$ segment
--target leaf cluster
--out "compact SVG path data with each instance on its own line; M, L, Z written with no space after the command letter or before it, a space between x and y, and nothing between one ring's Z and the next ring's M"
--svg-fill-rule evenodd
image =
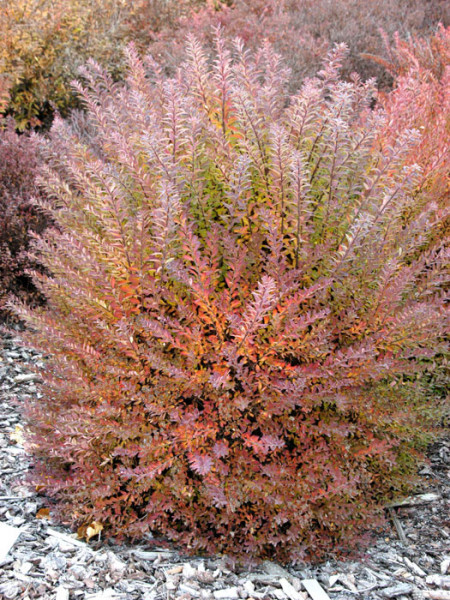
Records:
M388 145L406 124L421 131L420 142L410 151L409 162L419 164L422 169L422 186L426 186L428 194L433 196L442 211L448 210L448 175L450 168L450 27L445 28L441 25L431 38L412 37L408 40L403 40L397 35L392 45L386 41L388 60L381 61L396 79L392 94L382 94L379 99L388 115L386 126L380 136Z

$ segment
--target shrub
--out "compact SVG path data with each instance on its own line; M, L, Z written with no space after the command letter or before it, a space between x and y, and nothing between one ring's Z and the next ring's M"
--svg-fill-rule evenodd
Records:
M76 96L72 92L70 81L78 75L78 67L84 64L88 57L94 57L111 70L116 78L121 76L123 65L123 45L131 34L138 40L143 33L142 23L139 19L146 19L145 38L154 33L160 25L160 18L169 27L174 18L182 14L182 7L193 2L140 0L136 2L125 2L121 0L17 0L3 0L0 15L0 77L6 77L11 87L7 113L15 118L18 128L22 130L31 127L49 127L55 110L66 116L70 109L77 106Z
M90 113L92 147L80 140L61 119L56 122L46 151L50 167L43 177L44 189L54 204L46 205L59 228L35 243L50 274L35 278L49 305L35 310L15 306L31 327L28 340L51 356L43 374L45 393L38 403L30 399L27 411L29 443L36 461L32 481L57 501L56 515L77 526L99 520L109 534L139 537L152 530L192 551L221 551L244 556L297 560L348 547L377 516L380 502L408 483L407 458L424 427L419 410L402 397L402 376L417 369L417 357L440 351L435 341L443 322L442 299L434 290L443 277L439 251L418 253L422 240L440 219L431 201L409 220L406 208L415 202L416 167L403 164L417 133L405 129L389 149L376 143L384 115L368 108L375 92L373 82L341 81L337 72L346 51L340 46L330 56L318 78L306 82L295 96L287 94L288 72L268 44L253 57L237 43L230 49L219 37L214 60L210 64L198 41L188 42L188 60L175 79L165 79L150 56L142 62L130 48L127 85L117 85L93 62L84 74L90 88L77 87Z
M29 136L20 136L15 133L12 121L8 123L0 123L0 317L10 316L4 305L6 297L11 292L31 302L35 302L40 298L26 270L39 268L35 259L26 254L30 239L31 232L41 233L47 224L47 219L31 202L32 197L42 197L42 193L35 181L39 169L38 148L37 139Z
M393 94L380 94L380 101L386 111L388 118L380 137L385 144L390 144L405 126L411 126L421 131L420 143L411 148L408 162L420 165L422 172L421 186L426 186L426 193L433 196L440 205L442 211L446 209L448 194L448 175L450 168L450 27L446 29L441 25L435 35L428 39L413 37L406 41L396 36L393 46L387 45L388 60L378 60L391 72L395 79Z
M125 21L125 36L127 40L133 40L135 44L143 49L147 49L149 43L157 38L158 33L163 30L168 31L176 30L180 26L180 21L185 17L191 18L198 10L206 4L205 0L180 0L176 1L158 0L138 0L131 5Z
M380 134L380 142L386 146L392 144L399 132L409 124L422 132L419 143L411 147L407 160L411 164L418 164L422 171L416 193L426 198L432 197L437 204L440 212L440 226L431 231L426 243L428 247L439 245L450 229L448 198L449 194L450 152L450 29L440 26L435 35L428 39L413 37L406 41L396 37L393 45L386 44L388 60L377 59L394 76L394 88L392 94L380 94L379 101L383 106L387 115L386 123ZM448 399L448 381L449 355L447 353L432 360L424 361L427 369L422 376L430 394L441 397L445 403Z
M428 33L440 21L449 24L447 3L443 0L399 0L395 2L388 0L369 3L358 0L244 0L227 1L183 0L138 0L132 2L114 0L4 0L0 14L0 78L7 78L11 89L6 113L14 117L19 129L49 127L56 110L66 117L72 108L80 108L70 86L71 79L78 76L78 68L91 56L110 70L116 80L123 76L123 46L132 40L140 50L154 44L154 53L169 72L177 69L182 59L186 33L191 32L213 46L213 27L222 26L228 37L238 36L255 49L266 38L285 56L292 71L291 89L296 89L305 77L315 75L327 51L337 42L346 42L350 48L349 57L343 67L346 78L354 70L364 77L379 76L382 84L388 83L385 70L361 55L361 53L380 54L383 49L379 28L383 28L391 37L397 29L403 37L409 32Z
M382 55L384 48L380 28L391 38L397 31L402 38L411 33L428 34L441 22L450 25L448 3L438 0L426 2L419 0L383 0L369 3L359 0L281 0L235 0L231 2L210 2L196 9L194 13L180 18L178 23L172 22L169 28L162 28L159 35L148 39L155 44L154 53L158 53L169 68L177 68L183 51L185 34L189 32L213 46L213 27L222 26L225 35L230 38L237 36L243 39L246 45L256 49L265 38L284 56L292 72L291 89L296 91L305 77L315 76L325 55L334 44L345 42L349 47L349 53L343 65L343 75L347 78L355 71L364 79L378 77L380 87L390 87L392 80L384 68L370 60L365 54Z
M116 51L117 42L114 29L114 9L121 3L114 0L103 2L91 2L80 0L72 2L42 0L5 0L0 11L0 76L7 78L10 88L10 98L5 112L14 118L20 131L30 127L49 126L55 108L65 114L75 99L68 84L76 75L78 66L83 64L90 55L103 59L103 64L112 65L108 60L113 54L113 62L119 63L120 49Z
M7 81L5 77L0 77L0 124L2 124L3 117L1 115L5 109L8 103L9 97L9 86Z

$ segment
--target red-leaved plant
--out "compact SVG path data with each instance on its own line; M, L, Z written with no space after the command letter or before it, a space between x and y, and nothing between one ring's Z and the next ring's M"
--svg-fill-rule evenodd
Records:
M41 233L47 225L47 217L32 204L32 198L44 195L35 181L39 171L38 143L36 138L27 135L19 136L14 130L13 122L0 118L0 319L12 317L5 305L7 295L13 293L29 302L36 302L41 299L26 270L39 268L39 263L26 254L32 232Z
M214 0L201 3L195 3L189 12L169 21L169 26L161 27L157 33L148 26L154 19L137 21L131 24L126 36L140 44L146 41L152 44L152 52L157 53L167 67L178 66L183 52L186 33L193 33L196 37L213 46L213 28L219 26L223 28L224 35L231 40L236 36L244 40L247 47L258 48L264 39L269 41L284 58L291 69L290 89L296 91L303 80L316 74L327 52L334 44L345 42L350 49L343 64L342 72L346 79L355 71L364 79L377 76L380 87L390 87L392 80L384 68L377 65L364 54L382 54L384 49L380 28L391 38L397 31L402 38L409 34L429 35L440 21L449 26L450 14L447 3L443 0L395 0L379 0L372 2L360 0ZM136 15L146 16L146 12L137 6Z
M406 41L396 36L393 46L389 46L385 37L389 60L376 59L391 72L395 79L393 93L380 95L380 101L387 115L386 124L380 135L380 139L386 144L390 144L405 126L412 126L421 132L420 144L412 148L408 161L420 165L422 172L421 183L440 205L442 210L448 209L448 177L450 170L450 27L445 28L441 25L433 36L429 38L412 37Z
M28 404L28 437L35 461L32 481L57 500L56 512L73 525L99 521L110 534L139 537L152 530L192 551L220 551L243 556L298 560L349 546L374 519L380 502L407 481L402 460L423 428L418 411L402 398L402 375L417 368L416 358L438 351L434 343L442 327L442 253L416 251L440 217L432 201L408 218L420 172L404 162L419 133L404 128L389 148L376 143L384 115L369 108L375 92L373 82L341 82L338 69L346 49L337 46L317 78L307 81L296 95L287 95L288 72L267 44L253 57L238 42L229 48L219 36L212 62L193 38L187 46L188 60L174 79L164 79L152 58L141 59L130 49L127 85L117 85L92 62L84 73L88 87L77 86L89 112L93 145L86 144L62 121L57 122L46 150L50 166L42 182L51 202L45 205L58 226L35 245L51 275L35 278L49 305L36 310L15 307L30 326L28 340L50 356L44 372L44 396Z
M405 41L396 36L394 44L390 45L385 35L388 60L373 57L392 73L394 80L393 92L389 94L380 93L379 101L386 113L386 122L379 135L380 143L386 146L391 145L399 133L408 124L421 132L419 143L411 147L406 159L409 164L418 164L422 171L415 193L417 200L408 210L416 212L421 205L420 195L426 203L430 196L436 203L440 212L439 225L432 230L424 242L427 247L440 246L442 238L449 235L450 227L449 181L450 167L450 27L446 28L440 26L435 34L428 39L414 36ZM427 362L430 370L423 374L431 394L440 394L448 400L448 373L450 357L447 353ZM448 279L445 283L448 290Z

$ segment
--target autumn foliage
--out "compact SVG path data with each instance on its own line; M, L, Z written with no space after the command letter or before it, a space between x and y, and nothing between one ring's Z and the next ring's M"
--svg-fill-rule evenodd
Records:
M39 268L39 262L26 253L32 233L41 233L48 224L48 218L33 205L32 200L43 196L42 191L36 183L36 177L39 172L38 139L27 136L20 136L15 133L12 121L0 121L0 319L10 315L5 306L7 295L13 293L31 303L39 301L39 295L26 271Z
M17 126L21 130L32 127L48 128L56 111L66 116L72 108L77 107L77 98L70 86L72 79L78 76L78 68L90 58L94 58L111 71L117 79L123 70L123 47L130 38L149 41L161 26L162 21L167 27L189 7L194 4L193 0L138 0L132 3L121 0L2 0L0 15L0 89L2 80L8 82L10 94L5 112L15 118Z
M431 33L439 22L450 26L450 14L446 0L378 0L374 2L364 2L360 0L214 0L195 6L188 15L184 15L149 36L149 27L130 28L129 39L143 40L147 38L152 45L152 52L157 54L168 68L177 67L184 50L185 37L189 32L212 47L214 43L213 27L221 26L225 36L232 40L236 36L244 40L247 47L258 49L264 40L269 41L284 58L291 70L290 89L296 91L305 77L315 76L324 58L336 43L346 43L349 51L342 65L342 74L346 79L355 71L364 79L376 77L380 87L389 88L392 83L392 78L382 65L378 65L368 58L367 54L386 56L381 29L390 41L396 33L403 39L410 34L423 36Z
M105 31L112 22L107 15L115 0L104 2L89 2L82 0L72 2L44 0L3 0L0 14L0 78L8 84L9 94L6 113L15 118L18 129L23 130L30 127L49 125L52 114L56 108L64 114L75 99L68 84L76 75L76 70L79 65L84 63L91 54L109 65L108 58L113 40L108 40ZM103 4L103 10L99 11L99 4ZM102 47L102 58L99 53L99 47ZM115 56L115 62L120 54L120 50Z
M433 196L443 211L448 210L450 159L450 27L445 28L441 25L435 34L429 38L413 37L406 41L397 36L393 45L387 45L388 60L373 57L395 76L393 93L380 95L380 100L388 116L384 129L380 136L385 144L390 144L404 127L413 127L421 131L420 144L412 148L408 162L420 164L422 171L421 187L426 187L426 193Z
M420 143L412 148L407 158L409 164L418 164L421 168L421 175L416 192L420 206L419 198L432 198L437 205L440 213L439 226L435 227L426 243L429 247L435 244L440 245L442 240L446 238L450 229L449 191L450 157L450 28L440 26L432 37L426 38L414 36L404 41L397 35L392 45L387 43L387 61L374 56L394 77L394 87L392 92L380 94L379 101L386 111L387 117L386 123L380 134L380 141L386 145L391 144L403 127L412 126L421 132ZM424 374L424 380L428 382L429 393L442 396L448 403L448 377L450 356L448 352L439 356L437 360L428 361L429 372ZM448 289L448 279L444 284L444 289Z
M383 87L389 86L392 80L383 69L362 54L382 55L383 48L380 27L391 38L397 31L402 39L408 34L429 35L440 21L447 27L450 23L448 4L445 0L380 0L368 3L361 0L209 0L54 0L3 0L0 15L0 87L4 78L10 87L10 95L6 110L7 114L15 118L18 128L48 128L56 111L66 117L77 104L77 96L73 94L70 83L78 74L78 68L89 58L95 59L118 80L124 75L123 47L132 40L141 51L151 45L153 53L165 69L171 72L178 68L183 57L186 35L191 33L212 47L214 27L221 26L229 39L239 36L250 47L257 49L264 40L271 42L286 59L291 70L291 90L296 90L305 77L314 76L327 52L337 43L346 42L350 51L342 69L346 78L354 71L364 78L376 76Z
M174 79L165 78L151 57L142 60L129 48L127 84L117 84L92 61L83 76L89 87L77 86L91 120L89 142L59 119L44 150L50 165L41 178L49 201L39 203L59 225L34 245L50 275L36 275L36 284L48 300L47 306L32 310L16 305L17 313L31 325L28 340L48 355L43 398L28 403L28 439L36 461L32 481L58 502L56 512L71 524L101 522L109 534L139 537L152 530L192 551L218 551L244 556L297 560L350 546L379 514L379 503L409 481L406 462L424 426L420 411L403 392L405 379L419 368L417 358L439 352L438 336L443 326L443 255L438 245L425 249L423 242L442 217L433 200L416 202L421 170L407 158L421 142L420 132L401 127L390 145L379 142L387 118L382 110L372 110L375 82L341 81L339 71L346 49L339 45L329 56L318 77L306 81L295 96L287 93L289 71L268 44L252 56L237 42L229 47L219 36L212 61L194 38L188 42L186 63Z

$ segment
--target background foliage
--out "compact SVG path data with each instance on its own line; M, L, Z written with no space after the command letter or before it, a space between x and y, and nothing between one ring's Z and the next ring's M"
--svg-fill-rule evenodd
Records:
M304 77L315 75L324 57L334 43L345 42L351 50L343 68L346 78L354 69L364 78L378 76L381 85L391 84L385 70L366 58L360 53L383 54L383 46L379 28L383 29L390 38L396 30L403 37L410 33L428 34L440 22L449 26L448 4L443 0L384 0L369 3L358 0L281 0L239 0L227 2L196 0L139 0L132 2L115 0L0 0L0 80L6 80L10 89L10 97L6 112L15 118L18 128L40 127L49 128L55 110L66 116L71 108L77 107L77 100L70 87L70 81L78 76L78 67L91 57L107 68L115 79L120 79L123 73L123 47L132 40L141 51L152 45L154 54L167 71L173 73L182 60L186 35L190 32L211 45L214 27L222 25L225 36L241 36L247 45L256 48L267 38L285 57L292 71L291 90L297 89Z
M446 29L441 25L433 36L428 38L412 37L407 41L403 40L397 35L393 45L387 44L387 60L377 59L395 77L394 92L381 94L379 100L389 116L381 136L386 144L392 143L403 127L413 127L421 131L421 144L412 150L409 156L409 162L419 164L424 172L421 186L426 186L425 193L432 196L440 206L440 210L448 214L450 135L450 28ZM443 224L448 228L448 218L443 220ZM440 238L440 232L436 232L436 239Z
M133 3L122 0L25 0L0 0L0 77L6 80L10 88L10 97L6 112L15 118L18 128L49 126L55 110L66 116L69 109L78 104L69 83L78 76L78 69L91 57L107 67L115 77L119 77L123 67L123 47L132 32L139 40L145 22L146 39L152 37L164 21L167 28L194 2L190 1L141 0Z
M269 40L285 59L291 70L290 87L292 91L297 89L305 77L314 76L320 68L323 59L335 43L346 43L349 49L342 71L346 79L355 71L365 79L376 76L381 87L390 87L393 81L383 66L375 64L366 54L385 56L382 30L389 40L397 32L403 38L411 34L430 34L440 21L445 26L450 25L450 14L447 2L440 0L423 1L419 0L379 0L375 2L362 2L358 0L278 0L235 0L228 2L209 2L189 16L180 18L177 24L162 29L152 41L155 46L152 51L170 68L176 68L183 53L185 35L190 32L211 46L213 42L213 28L219 26L223 27L223 34L230 38L237 36L243 39L247 47L258 48L263 40Z
M20 136L14 131L14 125L12 121L0 123L0 316L4 318L9 314L4 305L8 294L13 293L32 304L41 299L28 274L27 270L39 268L37 261L26 254L32 233L41 233L47 225L47 218L32 203L32 199L43 198L43 193L36 183L36 177L39 172L38 140L34 137Z
M441 217L439 226L435 228L428 244L440 244L442 239L446 239L450 230L449 213L450 131L450 29L440 26L435 34L427 38L414 36L407 40L403 40L397 35L393 45L387 43L386 60L377 59L394 77L394 87L392 93L383 93L379 95L379 101L386 110L388 117L380 138L384 144L392 144L402 127L411 126L421 131L421 140L419 145L413 148L408 157L408 162L419 164L423 170L417 191L424 199L431 198L436 202ZM427 394L442 398L445 406L446 422L448 427L450 414L448 408L448 392L449 354L445 353L425 362L427 369L421 381L427 388ZM441 250L444 254L444 260L448 260L448 250ZM444 290L448 290L448 279L444 285Z

